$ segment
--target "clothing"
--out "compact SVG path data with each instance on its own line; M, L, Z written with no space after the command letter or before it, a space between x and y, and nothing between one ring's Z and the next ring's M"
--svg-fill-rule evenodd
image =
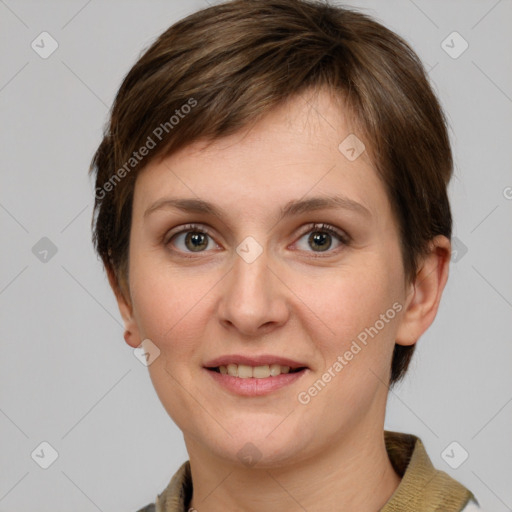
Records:
M461 484L446 473L434 468L420 439L414 435L396 432L384 431L386 449L390 460L397 474L402 478L398 487L380 512L482 512L473 494ZM192 494L192 483L189 460L178 469L166 489L157 497L156 502L145 507L137 512L188 512L189 505Z

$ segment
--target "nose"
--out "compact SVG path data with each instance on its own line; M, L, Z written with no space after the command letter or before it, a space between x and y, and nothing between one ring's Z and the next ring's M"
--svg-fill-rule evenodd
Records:
M251 337L261 336L285 324L289 316L289 303L287 299L288 288L278 276L280 266L268 256L267 252L263 251L254 261L235 253L234 264L229 273L223 281L222 297L219 303L218 312L220 320L224 327L236 331L240 334Z

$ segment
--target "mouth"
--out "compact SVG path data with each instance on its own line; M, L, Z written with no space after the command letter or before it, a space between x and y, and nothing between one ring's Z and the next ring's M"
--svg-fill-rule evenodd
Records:
M264 356L253 358L241 356L227 356L208 362L204 367L215 381L225 389L238 395L251 396L259 396L275 391L292 383L307 373L309 369L306 365L289 359L271 356Z
M275 364L266 365L252 366L244 364L238 364L232 363L227 365L222 365L215 367L207 367L207 370L213 371L220 374L245 379L249 378L262 379L272 377L276 377L282 374L289 374L301 372L308 367L300 367L292 368L286 365Z

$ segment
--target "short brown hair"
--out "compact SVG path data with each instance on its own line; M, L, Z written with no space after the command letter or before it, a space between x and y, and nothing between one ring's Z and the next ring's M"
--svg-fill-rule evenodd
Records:
M107 270L122 293L128 297L128 255L133 193L138 172L157 156L167 156L200 138L214 140L234 133L255 121L281 102L310 88L326 87L344 101L358 124L358 134L371 154L374 166L384 183L399 227L404 268L409 282L416 275L419 258L426 253L429 241L439 234L451 238L452 221L447 189L452 172L452 158L445 117L419 58L403 39L371 18L357 11L311 0L235 0L198 11L171 26L146 50L126 76L118 92L101 142L92 160L90 172L96 175L96 195L93 219L93 243ZM391 372L391 385L400 380L405 374L415 347L395 344ZM144 147L146 156L139 160L138 151ZM156 144L157 148L148 152L149 140Z

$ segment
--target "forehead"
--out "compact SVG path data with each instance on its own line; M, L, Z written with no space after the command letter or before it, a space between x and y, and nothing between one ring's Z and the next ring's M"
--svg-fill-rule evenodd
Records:
M217 204L236 215L249 211L263 213L272 208L280 208L290 201L311 196L339 194L361 204L377 217L385 215L389 206L383 185L373 166L362 134L358 133L342 104L325 91L306 93L288 100L257 121L232 135L211 141L199 140L160 160L154 159L138 176L135 188L134 213L140 216L158 200L167 196L194 198Z

